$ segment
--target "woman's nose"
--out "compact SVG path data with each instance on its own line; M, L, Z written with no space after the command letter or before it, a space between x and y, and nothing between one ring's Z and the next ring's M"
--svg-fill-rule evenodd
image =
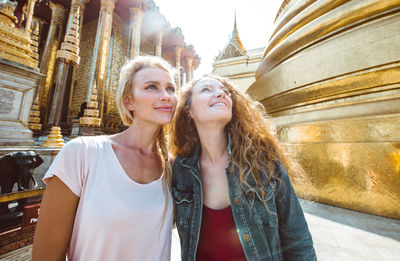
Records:
M225 95L226 95L224 91L222 90L217 89L215 92L216 93L216 97L218 98L225 97Z
M169 101L171 97L170 92L169 94L167 90L162 90L161 96L161 100L165 100Z

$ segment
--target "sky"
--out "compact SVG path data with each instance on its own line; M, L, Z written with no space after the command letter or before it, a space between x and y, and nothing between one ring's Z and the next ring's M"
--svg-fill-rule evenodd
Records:
M229 41L234 25L234 15L236 10L237 25L240 39L246 50L257 48L265 48L267 44L274 27L273 23L277 12L283 0L249 0L245 1L241 0L154 0L155 4L159 7L160 11L166 18L172 27L177 26L181 28L187 44L192 44L195 50L201 58L201 64L194 73L194 77L207 73L211 73L213 60L223 49Z

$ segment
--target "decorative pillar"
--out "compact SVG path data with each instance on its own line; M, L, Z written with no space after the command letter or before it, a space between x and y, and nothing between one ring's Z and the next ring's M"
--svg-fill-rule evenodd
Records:
M37 23L38 25L38 33L39 31L38 38L38 58L39 62L43 53L43 39L42 34L43 36L43 30L46 24L48 24L46 20L36 17L33 18L34 23ZM34 28L32 27L31 27L32 29Z
M74 65L79 64L80 60L79 53L79 24L81 1L77 0L72 0L65 36L64 41L61 45L61 49L57 51L57 55L56 55L58 64L57 71L57 77L55 83L55 88L53 98L48 125L49 126L53 126L47 139L40 145L43 147L62 147L64 144L62 139L59 125L61 124L62 109L64 101L64 97L66 86L67 78L73 66Z
M164 32L160 29L157 33L156 37L156 41L155 46L156 44L155 52L155 56L157 56L161 57L162 55L162 44Z
M193 79L193 58L188 56L185 57L186 67L187 76L186 81L188 82Z
M97 99L97 90L95 82L92 88L92 90L90 99L87 103L87 107L84 111L84 116L79 119L79 125L82 127L87 127L87 135L91 135L90 130L91 127L99 127L101 123L101 119L97 116L99 116L98 104Z
M112 26L113 12L115 5L114 0L101 0L101 7L98 22L95 46L94 48L93 61L92 67L94 71L92 71L90 85L88 91L88 97L87 97L89 110L97 110L97 101L96 102L96 108L92 102L92 95L95 95L96 99L97 99L97 89L101 90L102 101L100 109L100 119L97 118L99 113L96 114L96 120L93 120L93 114L89 117L84 115L80 120L80 124L86 126L95 126L100 127L101 119L103 115L103 104L105 96L106 75L108 60ZM89 108L90 104L92 104L93 106ZM93 92L96 91L96 94Z
M39 60L39 49L38 51L39 43L39 23L38 19L34 17L31 23L31 44L30 44L32 51L31 56L33 60L37 63L39 63L38 58Z
M181 66L180 62L181 56L182 47L178 46L174 46L175 58L175 66L178 71L176 78L176 85L178 89L179 90L180 90L181 84Z
M130 49L129 58L132 59L136 56L140 54L140 40L141 28L143 17L144 14L140 3L138 4L133 6L129 8L130 12L131 19L130 30Z
M71 85L71 87L69 97L68 109L72 108L72 102L75 84L76 73L79 68L79 66L74 66L72 74ZM86 4L90 2L90 0L82 0L81 5L81 13L79 25L79 35L81 35L83 24L85 9ZM67 118L68 123L71 119L70 111L68 110ZM80 38L79 36L79 41L78 45L80 45ZM72 119L75 120L77 119ZM79 118L78 121L79 123Z
M39 102L38 95L38 91L36 88L36 96L34 100L33 104L31 108L28 124L29 129L33 131L34 132L38 132L41 130L40 117ZM38 49L39 42L38 44L39 36L39 20L34 18L32 23L31 46L32 51L31 56L34 61L38 63L38 56L39 58Z
M52 11L50 24L46 40L40 62L40 71L42 74L46 74L46 78L40 81L38 89L38 96L40 108L41 119L44 124L48 123L47 122L48 115L50 112L50 101L51 89L54 77L56 66L56 55L57 51L60 47L64 21L66 16L67 10L61 5L50 2L50 7Z
M41 123L40 125L40 118L39 101L39 97L37 92L36 94L36 98L35 98L30 112L28 124L29 129L34 132L38 132L41 131L42 125Z
M31 26L32 20L34 9L35 3L36 5L37 0L28 0L27 11L25 26L25 32L29 33L30 35L31 31Z

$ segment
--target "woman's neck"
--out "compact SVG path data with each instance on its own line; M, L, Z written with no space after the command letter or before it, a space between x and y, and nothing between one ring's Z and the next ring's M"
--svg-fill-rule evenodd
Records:
M225 132L224 128L197 128L200 140L201 147L201 151L200 160L202 161L206 161L212 164L219 162L222 158L226 156L227 152L227 136Z
M145 154L150 154L154 152L156 147L156 139L159 133L161 126L159 125L134 122L129 128L119 134L114 136L117 141L125 146L136 149Z

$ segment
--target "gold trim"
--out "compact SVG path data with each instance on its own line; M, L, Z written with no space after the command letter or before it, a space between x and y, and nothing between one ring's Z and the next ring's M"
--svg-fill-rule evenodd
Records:
M26 191L22 191L11 193L4 194L0 195L0 203L10 202L11 201L16 200L33 197L35 196L39 196L43 194L45 190L45 188L37 188L39 189L35 189Z
M270 113L286 110L292 108L304 106L334 99L339 99L358 94L367 94L369 89L372 93L378 91L372 88L381 87L380 89L386 89L383 87L399 83L400 83L400 66L389 68L379 70L357 73L358 74L327 81L294 89L271 97L258 97L253 93L248 93L264 105ZM262 94L262 90L258 89L257 92ZM399 88L394 86L388 88Z
M362 1L351 1L347 4L333 9L328 13L300 27L301 24L294 24L296 30L285 36L285 39L280 42L271 49L267 49L264 53L262 62L257 70L256 75L257 79L267 72L271 70L295 52L301 49L308 48L324 37L329 37L339 30L343 30L361 21L365 22L375 18L376 15L392 10L398 10L400 4L400 0L366 0ZM321 8L325 8L324 4Z

